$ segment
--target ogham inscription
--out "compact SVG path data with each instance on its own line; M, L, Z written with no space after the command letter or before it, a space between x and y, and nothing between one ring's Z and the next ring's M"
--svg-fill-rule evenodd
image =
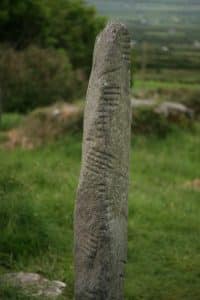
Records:
M75 209L74 237L75 243L75 300L122 300L125 263L127 258L127 221L128 207L127 203L128 195L129 151L131 119L130 94L130 38L126 27L120 23L110 23L97 38L94 51L93 64L87 95L84 117L84 130L82 156L82 164Z

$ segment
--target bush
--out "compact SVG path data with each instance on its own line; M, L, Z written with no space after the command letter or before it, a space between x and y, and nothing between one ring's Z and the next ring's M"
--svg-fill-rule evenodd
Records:
M56 1L52 0L48 0L48 4L50 8L50 17L49 32L45 40L45 45L50 46L57 48L62 48L66 50L68 54L74 68L83 70L88 76L91 68L92 57L94 44L96 37L100 30L104 27L105 23L105 18L97 15L95 8L86 5L86 1L80 0L58 0Z
M33 43L37 43L43 39L48 25L48 16L47 12L48 8L45 1L35 0L16 0L12 1L2 0L0 2L0 41L4 43L9 43L13 48L18 49L22 49L28 46Z
M1 48L0 55L0 78L3 102L3 110L7 112L21 112L23 113L31 110L39 106L45 106L50 104L59 99L62 100L68 100L73 98L73 92L75 89L74 73L73 72L67 56L63 51L58 51L51 49L41 49L35 46L33 46L19 52L10 48L5 49Z
M0 130L3 131L7 131L12 129L13 128L18 127L21 122L22 121L24 117L23 115L15 114L4 114L2 117L2 119L0 125Z
M101 30L105 23L105 19L97 15L95 8L86 5L86 2L82 0L47 0L43 1L37 0L22 0L8 1L0 1L0 44L8 46L0 47L0 120L1 118L1 93L3 100L3 110L7 112L20 112L24 113L33 109L39 106L45 106L51 104L56 101L82 97L85 91L91 66L94 42L97 34Z
M133 117L132 128L134 133L147 134L145 135L154 134L160 137L164 137L170 132L172 128L170 123L167 119L160 115L156 113L153 109L145 108L140 108L138 109L133 111Z
M80 0L46 0L42 1L38 0L16 0L14 1L0 0L0 43L8 43L13 49L22 50L33 44L38 46L47 48L52 47L58 49L65 49L69 56L70 60L74 68L83 70L88 74L91 65L93 46L97 33L101 30L105 22L104 18L97 15L95 8L86 5L86 1Z

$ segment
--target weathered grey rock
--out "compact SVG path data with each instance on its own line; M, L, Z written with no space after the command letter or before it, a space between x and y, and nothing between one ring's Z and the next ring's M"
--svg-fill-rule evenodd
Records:
M0 285L20 289L25 295L39 297L43 296L43 297L51 299L55 299L62 294L66 286L66 284L60 281L51 281L47 279L36 273L30 273L20 272L18 273L7 273L0 277Z
M184 116L188 118L193 118L194 114L193 110L190 109L183 104L175 102L162 102L157 108L156 106L155 112L161 115L162 115L167 118L172 117L179 117Z
M127 255L127 217L128 211L127 207L128 189L129 159L130 130L131 126L130 83L130 39L128 31L124 25L111 22L97 38L94 53L92 73L90 78L85 109L82 164L75 211L75 300L82 300L119 300L123 300L123 290L124 272Z
M140 99L132 98L131 101L131 106L133 109L137 108L135 109L140 108L154 108L157 103L157 101L153 99Z

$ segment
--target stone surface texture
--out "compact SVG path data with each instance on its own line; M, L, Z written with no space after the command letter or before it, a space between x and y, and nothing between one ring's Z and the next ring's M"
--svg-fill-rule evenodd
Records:
M131 116L130 89L130 38L126 27L120 23L109 23L102 33L98 36L95 45L92 70L88 88L84 119L84 131L82 155L82 165L77 195L75 211L75 300L93 299L98 300L122 300L125 265L127 258L127 225L128 207L127 203L128 195L129 159Z

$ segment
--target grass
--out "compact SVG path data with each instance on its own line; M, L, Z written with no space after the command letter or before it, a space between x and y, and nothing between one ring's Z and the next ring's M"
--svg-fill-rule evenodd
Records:
M9 300L32 300L36 299L35 297L31 297L25 294L21 291L18 290L20 289L8 287L7 286L5 287L1 287L0 292L0 297L1 297L0 299ZM37 297L37 300L42 300L41 298Z
M164 69L157 71L152 69L148 69L144 75L141 71L139 71L135 74L133 76L136 82L136 84L140 84L141 86L141 82L144 81L167 82L169 86L172 82L179 83L185 84L185 87L189 86L200 83L200 75L198 71L192 70L178 70Z
M125 300L192 300L199 300L200 258L200 246L199 233L200 225L199 192L184 187L185 182L199 177L200 142L199 137L200 129L199 124L194 131L174 131L164 139L153 136L146 137L136 136L132 139L130 192L129 197L129 242L125 289L126 293ZM0 226L1 230L0 241L0 273L12 271L22 271L38 272L51 279L64 280L67 284L67 290L62 299L73 299L73 210L80 167L81 149L81 135L70 135L55 143L36 150L28 151L17 149L9 152L0 149ZM1 290L0 295L2 299L27 299L26 297L9 290Z
M199 90L200 88L198 83L194 84L195 83L185 83L174 81L176 82L171 81L167 81L151 80L146 80L136 79L134 82L134 89L141 89L146 90L144 89L152 90L156 90L161 88L170 89L178 89L183 88L191 90Z
M199 249L200 245L198 236L200 227L200 223L199 219L200 213L198 201L199 197L199 193L194 191L183 189L184 181L191 180L199 176L199 172L197 167L200 155L199 142L196 135L186 134L175 134L162 141L146 140L139 139L135 141L135 152L133 144L131 171L131 187L129 205L129 255L128 259L126 288L127 292L127 299L199 299L198 289L200 260Z
M14 127L18 126L23 119L23 116L16 113L17 114L13 114L5 113L2 116L2 117L0 125L0 131L6 131L13 128Z
M166 72L163 76L163 80L150 80L147 78L142 79L138 77L134 80L134 84L132 90L132 95L137 98L152 99L156 99L161 102L166 101L180 103L184 104L188 107L193 110L195 118L199 119L200 109L200 103L199 99L200 95L200 87L197 83L193 82L181 82L173 81L174 74L170 72ZM152 125L156 119L151 116L150 120L145 119L146 124ZM166 79L170 73L172 76L172 80L170 81ZM140 125L142 120L141 115L138 120ZM183 73L177 73L177 76L181 75ZM189 125L186 121L185 126ZM149 75L152 73L148 73L148 77ZM143 113L143 119L145 116ZM169 122L166 123L169 125Z

